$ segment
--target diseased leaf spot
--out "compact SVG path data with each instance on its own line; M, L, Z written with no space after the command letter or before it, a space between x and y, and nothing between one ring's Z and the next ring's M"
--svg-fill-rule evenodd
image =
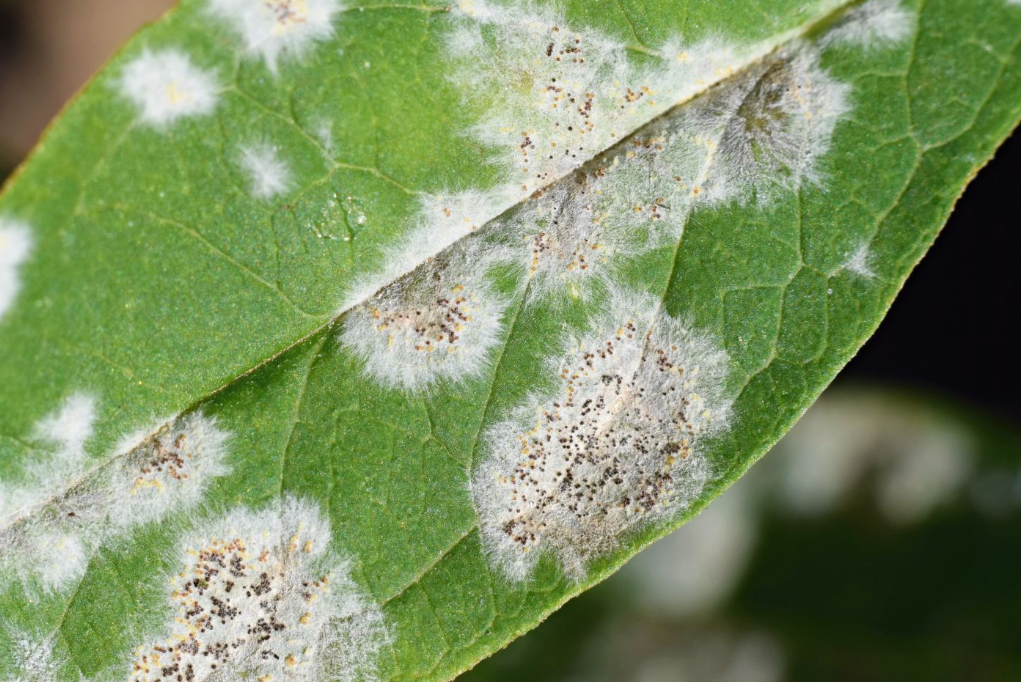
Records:
M873 50L888 47L902 42L913 33L916 13L904 7L902 0L868 0L847 11L834 27L829 30L823 40L826 45L838 45L845 44L869 50Z
M82 575L88 563L82 539L77 531L78 519L64 517L60 511L45 520L36 520L32 514L53 498L59 498L70 483L81 477L86 470L87 458L85 444L92 436L96 412L95 397L78 393L66 398L60 408L36 423L34 437L50 455L44 459L33 461L17 486L0 480L0 578L13 577L26 585L36 585L46 592L59 590ZM76 506L90 503L93 497L84 492L64 498L68 513Z
M0 662L5 658L12 664L15 675L11 677L3 677L4 682L53 682L60 679L63 666L68 663L67 656L60 652L55 651L53 636L48 637L38 632L31 633L20 630L13 630L8 626L6 634L12 645L9 651L0 651Z
M494 288L489 279L489 271L502 257L500 249L465 246L442 255L393 284L383 289L365 303L356 307L345 316L340 340L364 361L366 374L386 386L408 390L424 389L441 380L462 381L477 375L486 367L490 351L499 339L503 329L502 318L507 302Z
M804 183L818 183L823 179L816 163L829 150L835 126L849 111L849 86L834 79L818 65L818 52L808 44L789 49L755 66L741 76L683 108L678 125L706 139L711 168L701 189L709 201L747 200L753 197L766 201L775 198L780 191L797 189Z
M851 253L847 260L843 265L843 269L865 279L872 279L875 275L872 263L873 258L868 243L863 243Z
M252 56L261 57L269 68L275 73L280 57L299 57L316 42L330 38L333 33L332 20L341 8L340 0L209 0L209 6L214 13L231 24L244 41L247 52Z
M214 72L197 68L185 52L175 49L166 49L157 52L145 51L125 66L118 83L121 94L130 100L136 107L142 122L154 127L164 127L182 118L206 115L212 112L217 103L219 87Z
M278 147L265 143L261 143L243 147L240 156L240 163L248 178L249 191L253 197L260 199L269 199L286 191L291 184L291 173L288 167L280 157Z
M111 519L118 527L132 527L161 519L177 510L198 504L210 483L216 478L228 474L230 469L225 462L228 434L217 427L215 420L200 413L192 413L161 426L141 442L128 447L115 477L110 508Z
M589 560L612 550L627 533L650 521L668 518L687 507L708 481L711 470L699 444L726 424L730 404L722 397L727 359L710 338L692 330L660 311L651 296L616 292L604 320L555 363L556 390L535 394L508 419L490 429L486 436L488 455L473 477L473 493L483 533L494 563L512 580L526 579L539 554L552 553L571 577L584 577Z
M228 434L217 428L214 420L199 413L192 413L125 440L113 459L89 469L89 458L84 446L91 437L96 416L96 399L85 394L69 395L59 410L39 421L34 437L53 453L49 458L32 463L17 487L0 480L0 581L12 577L28 587L37 587L48 592L64 589L83 576L94 550L141 526L198 504L212 480L230 471L223 461Z
M236 509L188 534L180 545L180 568L169 579L168 597L170 609L165 636L139 648L132 659L130 676L132 682L227 679L276 680L374 680L377 651L388 639L381 612L350 579L348 565L331 549L332 535L329 523L313 503L287 497L279 508L260 511Z
M0 216L0 321L12 305L21 287L20 268L29 255L32 247L31 231L25 223Z
M455 69L450 78L459 86L468 105L490 104L487 111L472 131L476 138L498 150L507 176L506 185L523 198L557 180L672 105L732 73L739 51L718 42L707 42L684 49L672 43L660 50L661 65L655 69L630 65L626 46L594 30L581 30L568 26L562 17L547 9L510 7L476 1L460 3L453 13L454 21L446 41Z

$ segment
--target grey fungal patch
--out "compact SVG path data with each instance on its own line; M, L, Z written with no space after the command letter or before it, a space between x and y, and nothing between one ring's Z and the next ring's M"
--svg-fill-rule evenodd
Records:
M96 408L94 399L84 394L72 394L59 410L38 422L35 436L42 443L53 443L53 456L34 462L17 486L0 481L0 585L15 579L28 589L49 592L66 590L83 576L96 549L113 542L139 527L198 505L211 481L230 472L225 462L227 433L217 428L215 421L198 412L170 420L127 440L106 462L90 463L84 446L91 437Z
M818 62L819 56L815 48L806 44L785 51L764 61L683 109L678 127L709 141L712 169L703 188L709 201L748 200L753 197L766 202L783 192L794 190L805 184L818 184L824 179L817 162L829 150L836 125L850 110L850 86L834 79Z
M84 513L80 519L74 509L93 509L99 497L90 490L72 488L87 471L88 455L84 447L92 436L96 412L96 398L81 392L67 396L60 408L36 423L33 438L39 445L40 455L30 463L17 482L0 480L0 584L13 579L28 587L48 592L58 591L79 578L84 572L88 563L86 542L80 525L92 515Z
M215 108L219 97L220 87L215 72L197 67L187 53L174 47L158 51L145 50L124 66L118 84L119 92L135 105L140 122L145 125L162 130L180 119L210 115Z
M32 244L31 232L27 224L0 215L0 321L12 305L21 287L20 268L31 252Z
M200 503L205 491L213 480L230 472L225 460L227 442L230 435L219 428L215 420L198 411L162 424L155 431L127 449L120 460L109 507L111 520L118 528L129 528L159 520L176 511L192 507Z
M441 380L457 382L477 376L487 365L491 351L503 333L502 317L508 300L496 290L491 281L491 270L503 257L502 250L489 248L475 241L436 257L415 271L381 290L369 300L345 313L340 341L361 358L367 375L384 386L406 390L424 390Z
M209 9L231 26L244 42L247 53L253 57L262 58L269 69L275 73L281 58L300 58L316 43L330 38L333 34L333 20L341 8L341 0L208 0Z
M739 48L714 39L686 47L676 40L655 51L660 63L654 67L638 67L630 63L627 46L593 29L571 27L557 11L536 5L509 7L479 0L463 0L452 11L453 23L447 37L447 50L454 68L451 78L470 105L488 104L487 111L470 132L478 140L499 150L497 160L504 166L508 188L523 198L555 181L678 102L731 75L744 62L768 52L771 46L751 45Z
M255 511L242 507L200 525L181 540L177 564L165 591L168 607L166 631L135 650L130 667L131 682L194 681L221 679L338 681L375 680L377 651L389 640L380 608L360 591L349 575L349 565L333 550L330 524L313 502L287 497L278 508Z
M492 222L490 232L503 235L503 242L517 252L529 279L528 303L575 298L590 299L618 283L620 266L652 250L678 243L693 210L730 202L766 204L807 184L821 184L826 177L818 161L829 149L837 122L849 112L849 87L835 80L819 66L815 46L800 44L764 60L687 105L675 109L581 166L567 177L534 194L520 208Z
M661 311L650 295L616 293L603 321L550 366L557 379L553 391L534 394L507 419L491 428L485 437L487 455L473 476L472 489L486 546L495 565L511 580L525 580L540 555L553 554L571 578L583 578L590 560L614 549L626 534L648 523L673 517L695 499L710 478L712 470L701 449L705 439L726 426L729 410L723 387L728 359L711 338L692 330Z
M902 43L915 31L916 11L905 7L903 0L868 0L848 10L822 40L827 45L849 45L869 50L879 49Z
M514 235L510 238L524 243L522 258L529 280L529 301L534 303L561 296L586 299L609 290L618 279L618 266L628 259L679 239L686 219L697 196L691 188L703 174L707 159L704 147L681 132L670 131L664 123L656 123L643 135L631 137L626 143L582 167L569 178L540 193L520 211L505 220L506 224L493 228Z
M54 637L46 637L38 633L32 633L16 630L4 633L10 644L9 650L0 652L0 670L7 668L13 670L13 675L0 674L0 682L52 682L61 678L62 668L69 662L66 656L55 654Z

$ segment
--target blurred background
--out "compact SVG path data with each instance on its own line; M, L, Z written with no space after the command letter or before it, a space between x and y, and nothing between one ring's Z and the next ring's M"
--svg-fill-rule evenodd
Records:
M1021 554L1014 546L1021 534L1021 368L1014 319L1021 291L1016 263L1021 227L1021 135L1014 135L968 189L940 239L906 285L883 325L827 392L771 454L694 521L638 556L614 577L565 606L538 629L463 676L464 682L543 681L732 682L1021 680ZM143 23L158 18L173 0L0 0L0 178L7 176L28 153L52 117L97 68Z

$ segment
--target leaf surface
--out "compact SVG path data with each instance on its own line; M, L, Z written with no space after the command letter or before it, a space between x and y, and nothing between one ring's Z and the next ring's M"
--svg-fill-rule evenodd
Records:
M631 0L591 3L340 6L331 0L188 0L133 40L64 113L0 199L0 449L0 671L12 677L156 680L218 678L448 679L499 648L703 507L775 442L871 333L966 184L1021 116L1018 51L1021 9L1004 0L904 0L726 3Z

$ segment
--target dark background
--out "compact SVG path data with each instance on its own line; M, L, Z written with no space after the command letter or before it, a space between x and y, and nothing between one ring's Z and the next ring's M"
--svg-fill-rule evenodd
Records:
M869 378L936 390L967 401L1014 424L1021 425L1021 345L1017 332L1018 303L1021 298L1021 271L1017 259L1021 242L1021 134L1015 132L966 190L944 230L905 285L876 334L843 371L843 378Z

